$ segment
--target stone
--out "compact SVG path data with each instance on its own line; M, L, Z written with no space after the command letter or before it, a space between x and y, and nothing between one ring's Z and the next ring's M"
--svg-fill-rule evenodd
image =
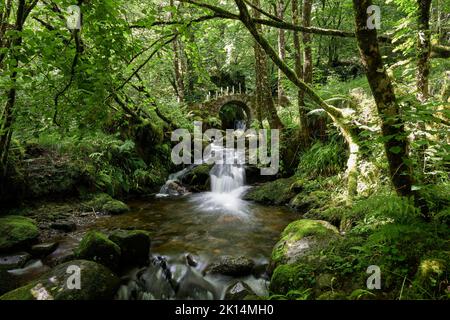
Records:
M206 272L214 274L215 273L231 276L235 276L236 277L249 275L252 273L255 263L250 259L243 256L238 257L226 256L221 256L218 262L213 263L207 267Z
M184 184L188 185L193 191L206 191L210 189L209 183L210 175L210 171L213 165L202 164L197 166L183 176L181 180Z
M56 250L58 246L58 243L54 242L50 242L52 243L42 243L34 245L31 248L31 254L36 257L44 257L50 254Z
M272 269L277 265L285 263L289 264L294 263L311 249L321 245L326 245L331 241L339 239L339 233L336 227L325 221L317 220L302 219L293 222L286 227L282 234L281 238L275 246L272 252L271 261Z
M49 272L43 276L22 287L16 289L0 296L0 300L112 300L120 285L120 279L106 267L100 264L91 261L81 260L73 260L57 266ZM80 281L80 285L79 289L74 288L72 289L68 288L68 283L74 284L72 280L76 272L70 271L79 267Z
M66 232L71 232L76 230L77 228L76 224L74 222L70 221L56 221L50 225L50 228L61 231Z
M29 218L21 216L16 216L13 215L9 216L5 216L0 218L0 252L10 252L14 250L19 250L28 248L32 244L38 240L39 234L39 230L33 220Z
M75 256L80 259L89 260L94 261L103 265L113 270L117 270L120 262L121 250L119 246L108 238L105 234L95 231L89 231L83 238L78 246L75 251Z
M255 295L255 294L249 286L249 285L242 281L238 281L234 283L227 287L224 300L244 300L245 296Z
M31 259L31 255L25 252L20 252L15 254L9 255L4 255L0 256L0 268L9 270L12 269L16 269L21 268Z
M109 240L115 243L120 247L121 255L121 265L143 265L148 262L151 242L148 232L141 230L116 230L109 236Z
M296 196L291 190L291 185L295 180L292 178L288 178L286 179L280 179L270 182L259 185L252 188L244 195L243 199L271 205L283 205L288 203L292 197Z

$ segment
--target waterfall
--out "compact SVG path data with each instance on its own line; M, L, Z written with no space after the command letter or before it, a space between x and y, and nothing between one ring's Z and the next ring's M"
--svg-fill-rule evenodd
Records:
M245 182L245 170L243 165L239 162L245 154L240 153L233 149L228 149L220 147L215 148L222 148L221 152L223 153L224 163L222 164L215 164L210 172L211 186L211 192L216 193L229 193L243 186ZM234 163L228 163L232 161Z

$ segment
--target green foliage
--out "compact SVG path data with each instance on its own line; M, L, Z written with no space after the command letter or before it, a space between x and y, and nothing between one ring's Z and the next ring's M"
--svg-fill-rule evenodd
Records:
M297 175L307 177L326 176L330 176L340 172L344 169L347 157L347 153L342 143L333 139L326 143L320 141L316 142L313 146L301 155L299 164L297 170Z

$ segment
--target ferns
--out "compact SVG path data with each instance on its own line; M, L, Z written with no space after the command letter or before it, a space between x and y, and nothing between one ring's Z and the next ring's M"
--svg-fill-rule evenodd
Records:
M335 139L331 139L327 144L320 141L316 143L302 155L297 170L297 174L300 176L312 177L321 176L330 176L339 173L345 168L345 164L347 157L347 152L342 144Z

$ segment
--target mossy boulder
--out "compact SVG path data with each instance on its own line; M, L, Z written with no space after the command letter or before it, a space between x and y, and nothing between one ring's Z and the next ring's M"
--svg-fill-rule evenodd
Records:
M339 236L339 233L336 227L325 221L317 220L302 219L293 222L286 227L283 232L281 238L274 247L271 258L271 263L274 267L279 264L290 263L294 263L302 256L312 249L318 247L327 245L330 241L337 240Z
M79 245L75 251L75 256L80 259L90 260L101 264L113 270L118 270L121 254L121 250L119 246L108 238L105 234L95 231L90 231L84 236Z
M86 206L95 210L96 211L109 214L120 214L129 211L129 207L124 203L118 200L114 199L109 195L105 193L101 193L96 195L90 200L85 203L85 207Z
M149 233L145 231L139 230L115 230L109 237L109 239L119 246L121 251L121 265L142 265L147 263L149 258L150 247L151 243Z
M187 173L182 178L182 182L190 187L194 191L206 191L210 189L210 184L209 186L210 178L210 171L213 165L206 164L202 164L197 166Z
M289 203L289 206L299 212L306 212L311 209L323 207L329 199L329 192L323 191L312 191L314 192L304 193L302 192L293 197Z
M110 214L120 214L129 211L129 207L124 203L118 200L112 199L114 200L109 201L103 205L101 211Z
M26 248L35 242L39 236L39 230L33 220L29 218L21 216L15 216L11 215L0 218L0 252L9 252L13 250L22 249Z
M314 287L315 283L315 276L313 268L307 264L285 264L277 266L273 273L270 283L269 289L271 293L275 294L279 294L286 295L289 291L296 290L303 291L308 289Z
M91 261L81 260L73 260L60 265L51 270L50 272L26 285L9 292L0 297L0 300L109 300L114 298L120 284L120 279L106 267L100 264ZM74 284L73 277L76 273L75 268L79 268L80 282L80 288L69 289L67 284Z
M287 204L290 200L295 194L291 189L291 184L295 181L294 178L288 178L284 179L280 179L262 184L263 185L256 186L249 190L244 196L244 200L248 200L271 205L282 205Z

